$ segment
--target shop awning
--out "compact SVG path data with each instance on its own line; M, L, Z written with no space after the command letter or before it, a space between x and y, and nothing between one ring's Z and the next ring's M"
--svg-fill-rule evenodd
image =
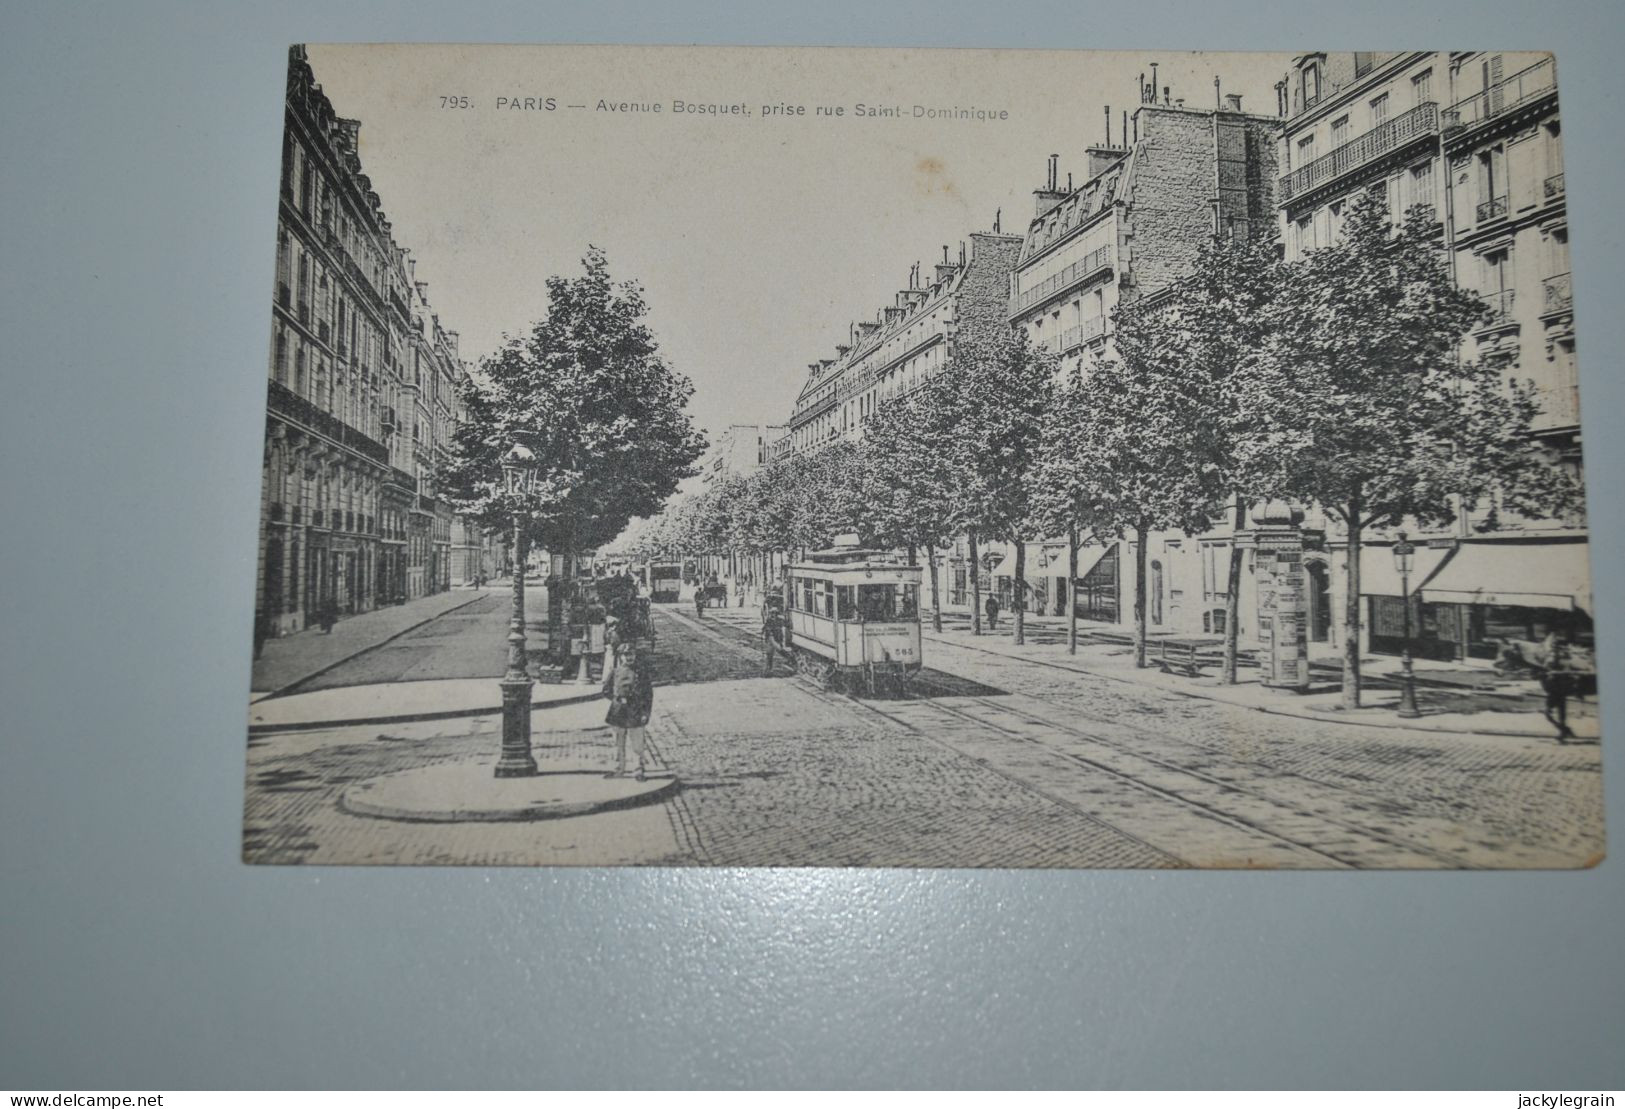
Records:
M1052 543L1028 543L1027 548L1025 574L1028 580L1040 577L1066 577L1068 557L1064 542L1057 551ZM1078 555L1079 577L1084 576L1099 560L1107 548L1097 545L1080 545ZM993 576L1006 576L1014 579L1016 571L1016 550L1011 546L993 572ZM1041 565L1040 553L1048 551L1048 566Z
M1367 546L1361 548L1360 573L1360 591L1362 595L1400 597L1403 593L1401 576L1395 567L1391 544ZM1450 558L1455 548L1430 548L1417 543L1408 583L1413 595Z
M1429 602L1591 611L1591 596L1589 559L1587 542L1490 542L1464 542L1454 557L1422 591L1422 600Z

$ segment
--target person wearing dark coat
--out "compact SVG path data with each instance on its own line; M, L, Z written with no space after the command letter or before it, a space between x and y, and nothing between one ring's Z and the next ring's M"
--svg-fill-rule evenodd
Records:
M641 781L645 778L645 730L651 715L653 698L652 659L636 650L632 643L620 642L614 646L613 664L606 669L602 691L611 703L605 721L613 730L616 742L616 769L606 777L623 777L627 771L627 749L629 740L637 763L636 778Z
M985 600L984 607L990 631L996 629L996 623L1000 608L1000 604L996 595L990 593Z

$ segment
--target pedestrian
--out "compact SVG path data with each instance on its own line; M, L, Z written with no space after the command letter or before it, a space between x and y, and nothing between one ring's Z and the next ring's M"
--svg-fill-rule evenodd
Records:
M1542 643L1545 667L1540 682L1546 699L1543 714L1549 722L1558 729L1557 742L1563 744L1575 735L1567 724L1567 701L1576 689L1575 675L1571 669L1568 645L1554 629Z
M771 676L776 656L782 655L794 673L794 659L785 642L785 633L788 627L780 598L770 596L765 599L763 609L762 633L764 654L763 677Z
M330 634L337 619L337 601L330 598L321 603L319 610L319 622L325 634Z
M613 664L607 668L602 691L611 703L605 720L614 733L616 747L615 770L605 776L609 778L625 777L627 770L629 743L637 763L636 780L645 780L645 731L651 715L653 696L652 659L636 649L633 643L621 641L613 648Z
M984 606L985 613L990 631L995 630L1000 608L999 600L995 594L990 593L987 597Z

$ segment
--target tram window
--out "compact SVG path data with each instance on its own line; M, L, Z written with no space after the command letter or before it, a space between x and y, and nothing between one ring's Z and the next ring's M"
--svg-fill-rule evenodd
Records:
M843 620L851 620L856 618L857 612L854 597L854 589L850 586L837 587L837 618Z
M818 612L826 618L833 618L834 612L834 598L832 584L827 581L819 581L818 586Z

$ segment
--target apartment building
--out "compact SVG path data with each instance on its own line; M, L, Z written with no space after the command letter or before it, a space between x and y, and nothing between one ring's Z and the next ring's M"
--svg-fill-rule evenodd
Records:
M1558 92L1554 59L1549 55L1465 51L1303 54L1276 89L1282 113L1280 222L1288 259L1336 241L1347 206L1365 190L1380 192L1396 221L1417 210L1436 225L1459 287L1477 292L1486 304L1485 317L1463 345L1462 356L1497 366L1508 379L1531 384L1541 407L1534 428L1554 464L1580 469L1580 435ZM1482 531L1489 505L1443 529L1409 529L1423 544L1410 583L1415 650L1439 658L1492 658L1501 639L1540 638L1554 626L1589 633L1588 543L1580 521L1522 518L1499 512L1499 529ZM1390 554L1392 536L1376 531L1360 556L1367 650L1395 654L1404 646L1405 604ZM1339 593L1346 559L1336 548L1337 525L1311 508L1304 526L1327 542L1305 553L1306 564ZM1323 622L1332 636L1342 616L1334 611Z
M450 586L452 512L434 496L433 475L446 453L458 415L458 387L467 372L458 356L456 332L441 328L405 249L397 244L379 198L361 167L357 144L360 122L340 118L315 79L303 47L290 50L279 200L256 605L263 635L297 632L326 608L348 615Z

